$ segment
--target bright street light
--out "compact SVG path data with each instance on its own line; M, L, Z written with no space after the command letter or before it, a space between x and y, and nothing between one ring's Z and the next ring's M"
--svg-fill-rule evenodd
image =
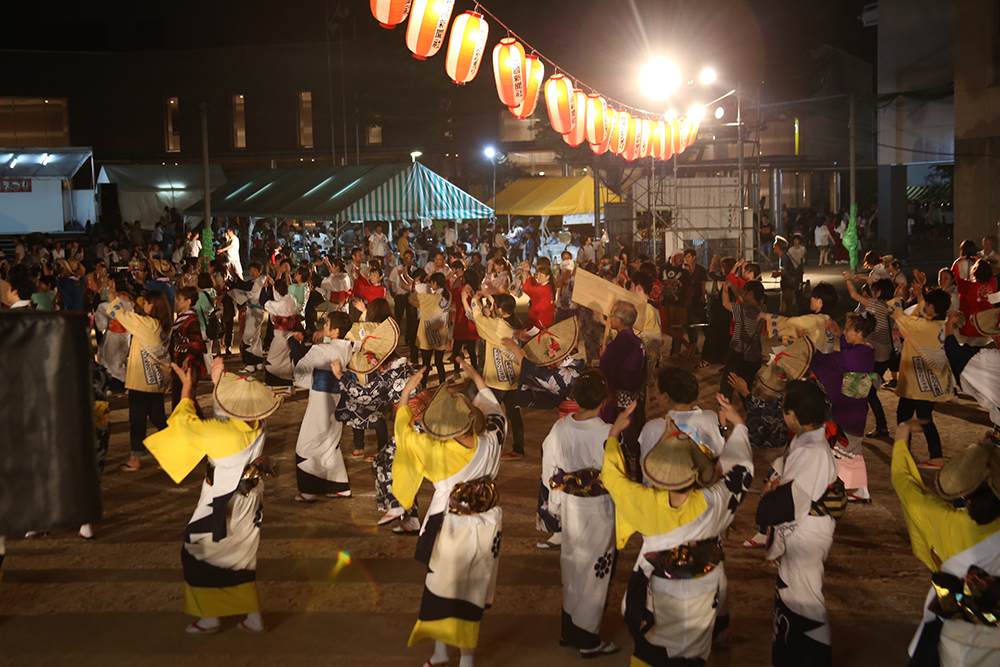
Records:
M492 147L488 147L484 150L484 154L487 158L492 160L496 155L496 150Z
M715 118L718 119L722 119L725 113L723 107L719 106L715 111Z
M15 168L18 163L18 157L16 156L9 162L8 167L11 169Z
M707 85L711 84L715 82L717 77L715 71L710 68L704 68L700 74L699 79L702 84Z
M420 151L412 151L410 154L411 158L411 161L415 163L416 159L422 156L424 154Z
M672 108L667 111L665 115L665 119L669 121L678 118L678 112Z
M653 58L642 70L640 74L640 86L645 94L652 99L664 99L681 84L681 76L677 67L671 62L663 58Z
M696 121L699 121L705 118L706 112L705 107L701 105L693 105L688 111L688 117Z

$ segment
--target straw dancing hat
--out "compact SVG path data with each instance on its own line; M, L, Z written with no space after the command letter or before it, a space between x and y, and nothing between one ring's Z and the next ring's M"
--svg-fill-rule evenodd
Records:
M578 345L580 332L578 317L572 317L543 330L528 341L523 349L524 356L537 366L541 367L555 365L563 361Z
M485 427L485 416L479 408L473 405L472 401L456 387L442 384L429 402L424 412L422 423L426 433L438 440L448 440L464 434L472 430L476 433L481 433Z
M808 372L815 349L814 344L807 338L802 338L788 346L776 356L773 362L763 367L758 373L757 380L761 387L775 394L783 393L786 383L790 381L802 379Z
M984 482L988 482L994 494L1000 497L1000 447L988 438L972 445L956 456L949 459L941 469L936 479L937 489L941 496L949 500L968 495L980 487Z
M225 372L214 389L214 398L219 410L231 418L247 421L251 421L263 419L275 412L281 406L281 399L265 385L251 377L243 377Z
M694 484L703 488L710 485L716 480L716 467L714 462L689 435L679 430L673 420L667 417L664 434L642 462L643 474L655 488L667 490L682 490Z
M995 308L978 312L972 316L972 322L979 333L984 336L1000 336L1000 309Z
M57 261L57 265L62 269L78 277L82 277L86 272L86 268L77 260L71 260L61 259Z
M359 347L348 363L348 369L360 374L368 374L379 368L398 346L399 328L394 318L390 317L373 329L362 339Z
M151 264L158 273L166 277L173 277L175 274L175 268L170 261L162 259L151 259Z

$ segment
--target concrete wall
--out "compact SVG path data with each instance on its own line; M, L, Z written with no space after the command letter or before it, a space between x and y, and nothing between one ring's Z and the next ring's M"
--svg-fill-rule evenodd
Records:
M955 249L963 238L972 238L978 243L983 236L998 233L1000 218L1000 84L1000 19L996 2L987 0L957 0L956 30L961 37L956 46L955 75Z
M881 0L878 4L878 95L885 95L948 87L954 80L956 19L956 0ZM877 113L879 130L879 164L902 164L940 161L951 162L954 149L955 100L951 96L936 100L922 100L900 97L880 108Z
M14 234L37 232L63 232L63 206L62 183L56 179L43 179L33 178L31 182L31 192L7 193L0 193L0 229L3 233Z

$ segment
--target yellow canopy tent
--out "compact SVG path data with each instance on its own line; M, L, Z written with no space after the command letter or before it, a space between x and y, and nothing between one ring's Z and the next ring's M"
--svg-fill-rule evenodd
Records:
M543 177L519 179L499 193L496 198L496 205L491 204L499 215L546 216L594 213L594 179L588 175L579 177ZM601 187L601 202L620 201L618 197Z

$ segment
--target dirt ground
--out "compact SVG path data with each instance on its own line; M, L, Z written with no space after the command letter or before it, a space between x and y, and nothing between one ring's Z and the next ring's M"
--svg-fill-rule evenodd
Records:
M308 664L414 666L430 656L429 642L407 650L406 643L419 606L424 571L413 558L415 539L378 528L370 463L348 459L354 497L303 505L295 503L294 446L307 395L301 391L269 420L266 452L279 461L280 475L267 483L258 576L263 614L272 631L260 637L237 632L230 618L219 636L186 636L180 552L181 534L196 503L203 468L177 486L149 459L138 474L117 471L128 450L127 404L121 396L113 401L111 449L103 485L105 513L94 541L84 541L68 530L32 540L9 537L0 596L0 665L204 665L208 659L226 665L297 667ZM834 661L837 666L906 665L906 653L930 580L926 568L911 554L905 525L889 477L890 442L867 439L864 446L874 504L852 505L837 527L834 545L826 565L826 596L832 624ZM537 551L533 546L545 536L533 527L542 440L556 417L554 413L524 410L529 456L502 464L498 481L504 513L504 539L495 605L483 619L477 665L557 666L578 664L578 653L558 646L561 595L558 553ZM732 617L730 648L713 652L709 665L770 665L774 571L764 564L761 552L742 549L739 544L750 535L760 482L776 452L755 452L756 482L725 541ZM605 665L628 665L632 642L622 622L620 604L640 541L636 535L622 553L613 579L601 634L623 647L622 653L596 661ZM964 397L941 406L936 417L948 457L981 436L989 424L986 412ZM721 368L696 371L702 383L701 407L712 408ZM897 399L885 390L880 395L891 422ZM927 456L922 436L913 438L917 460ZM431 489L426 482L419 501L426 508ZM654 396L649 418L664 413ZM374 454L373 434L369 433L368 452ZM336 569L347 554L351 565ZM675 362L693 369L694 361Z

